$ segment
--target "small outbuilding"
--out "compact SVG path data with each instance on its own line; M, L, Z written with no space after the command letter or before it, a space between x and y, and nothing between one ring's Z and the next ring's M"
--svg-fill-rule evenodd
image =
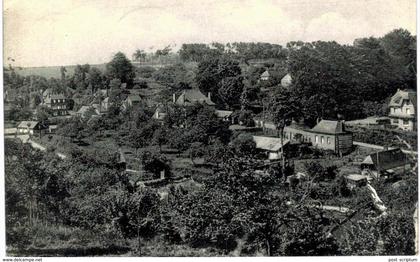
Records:
M411 166L405 153L403 153L401 149L397 148L398 149L385 150L374 153L367 156L361 164L361 169L370 171L374 176L379 177L379 175L390 174L401 174L409 170Z
M256 144L256 148L261 151L265 152L268 156L269 161L270 160L276 160L281 159L281 150L282 146L281 139L279 138L273 137L257 136L253 136L253 139ZM283 147L287 145L289 142L289 140L283 139Z

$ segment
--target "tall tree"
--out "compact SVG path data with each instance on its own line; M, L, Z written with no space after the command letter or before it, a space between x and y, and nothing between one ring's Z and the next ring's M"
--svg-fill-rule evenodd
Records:
M282 165L283 173L284 175L285 166L284 141L283 142L284 134L284 128L294 119L301 116L301 109L300 102L290 89L278 88L271 98L269 102L268 109L270 116L274 123L279 134L281 141L281 147Z
M131 87L133 83L133 81L135 77L135 72L134 67L129 60L122 52L117 52L114 56L110 62L106 65L107 74L110 79L116 78L120 80L122 84L123 83L127 83L127 85Z

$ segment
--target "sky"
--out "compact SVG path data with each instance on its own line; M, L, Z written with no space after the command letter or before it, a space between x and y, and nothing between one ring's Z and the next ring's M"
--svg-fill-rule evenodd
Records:
M239 42L267 42L285 45L289 41L311 41L322 40L329 41L333 40L343 44L351 44L355 38L374 36L379 37L396 28L404 28L416 35L416 0L4 0L4 58L13 57L15 66L41 66L107 63L118 50L123 52L130 58L135 49L143 49L148 52L170 45L176 50L184 43Z

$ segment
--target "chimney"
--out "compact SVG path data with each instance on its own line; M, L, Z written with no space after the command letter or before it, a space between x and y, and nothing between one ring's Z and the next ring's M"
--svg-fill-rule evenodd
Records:
M174 92L173 97L173 103L177 102L176 101L176 94Z
M211 99L211 91L210 93L209 91L207 96L210 101Z

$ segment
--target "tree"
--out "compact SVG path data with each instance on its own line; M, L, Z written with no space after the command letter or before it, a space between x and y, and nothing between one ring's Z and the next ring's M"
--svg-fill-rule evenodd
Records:
M256 150L256 144L251 135L247 134L239 134L231 143L230 145L233 149L236 154L240 156L249 156L255 154Z
M166 127L164 126L160 126L159 128L155 130L153 134L152 143L159 146L159 151L162 152L162 145L168 143L168 131Z
M238 119L240 124L241 124L247 127L251 127L255 126L254 115L251 110L247 110L243 111L240 111Z
M205 151L204 144L200 142L195 142L191 144L189 148L189 154L191 161L193 165L197 165L196 164L194 161L195 158L201 158L205 155Z
M195 80L196 80L197 85L202 92L207 93L209 92L213 94L213 98L216 102L220 101L223 102L224 100L220 97L219 92L223 79L231 77L233 79L241 74L241 70L238 62L225 58L210 58L201 62L200 62L198 66ZM238 83L239 78L231 81L225 80L225 88L231 87L235 89L240 89L240 94L235 96L238 100L242 91L243 85Z
M96 92L97 90L102 88L103 84L102 73L99 69L95 67L91 67L89 70L88 75L88 82L92 89L91 90L92 93Z
M123 100L123 92L121 88L121 82L119 79L115 78L110 81L109 100L110 103L121 104Z
M171 171L170 162L164 155L153 153L149 151L145 151L141 154L140 158L144 169L145 170L152 173L156 175L160 175L160 172L165 172L165 177L169 177Z
M284 129L286 125L290 124L293 119L299 117L301 113L300 110L300 104L292 92L288 89L277 89L271 98L270 102L268 107L269 113L279 133L281 142L282 167L284 171L285 165L285 158L284 151L283 147Z
M144 61L146 57L146 52L145 54L144 50L137 49L133 54L133 60L139 62L143 60Z
M235 77L230 77L224 78L221 82L220 88L219 88L218 92L219 96L223 101L226 104L231 108L236 108L236 109L240 108L240 99L243 92L244 87L243 82L243 78L239 76Z
M135 75L134 67L124 54L121 52L117 52L114 56L112 60L106 65L107 75L110 79L114 79L114 78L118 79L122 82L120 83L125 83L130 87L132 86Z
M396 29L388 33L380 39L381 43L385 50L391 57L396 66L402 69L403 76L406 81L408 87L412 88L416 86L416 73L417 69L416 58L416 37L411 35L409 31L404 29Z

